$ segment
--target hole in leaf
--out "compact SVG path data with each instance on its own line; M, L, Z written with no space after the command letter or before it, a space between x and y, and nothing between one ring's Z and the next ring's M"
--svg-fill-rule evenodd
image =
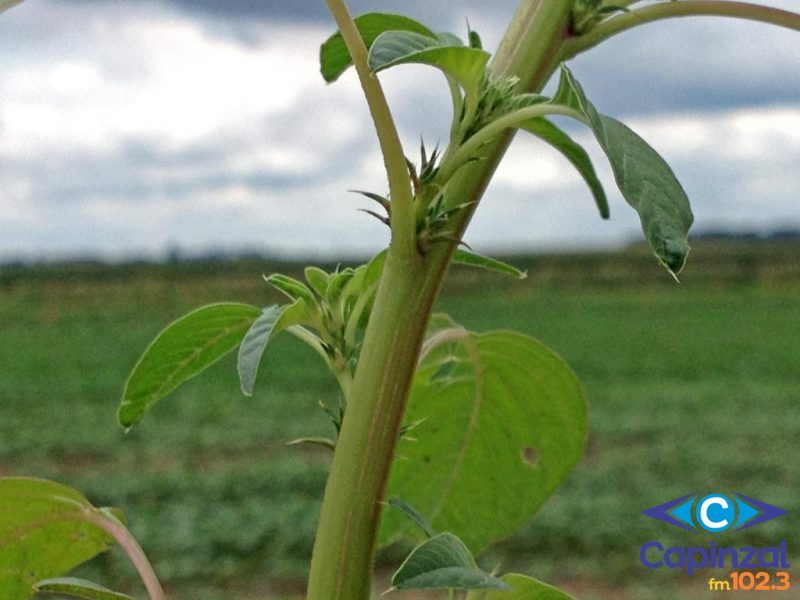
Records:
M524 462L533 467L539 467L539 456L537 450L531 446L526 446L521 451L521 457Z

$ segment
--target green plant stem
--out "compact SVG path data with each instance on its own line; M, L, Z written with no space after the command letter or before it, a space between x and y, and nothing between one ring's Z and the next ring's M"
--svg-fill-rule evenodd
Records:
M22 0L0 0L0 13L5 11L22 2Z
M418 355L430 313L454 249L452 243L438 243L427 255L411 258L390 248L365 336L348 406L327 484L312 560L307 598L311 600L365 600L369 599L375 546L384 492ZM557 65L556 56L567 35L572 0L523 0L493 62L493 69L500 75L517 76L525 89L540 90ZM448 186L454 203L478 202L512 137L510 130L489 144L486 161L474 162L457 172ZM462 234L475 208L474 204L459 214L454 224Z
M82 519L87 521L106 531L121 546L128 556L136 569L146 589L151 600L166 600L165 595L155 572L140 545L123 524L115 520L91 512L82 516Z
M666 2L634 9L611 18L599 24L586 34L573 38L564 47L561 59L566 60L595 46L605 40L618 34L643 24L676 17L714 16L744 19L780 26L800 31L800 14L775 8L742 2L715 0L685 0Z
M511 112L491 122L467 139L440 167L440 176L442 181L448 181L455 171L478 153L482 147L508 129L518 127L523 123L531 119L552 115L565 115L585 122L584 116L578 111L564 106L546 103L542 103Z
M326 0L329 9L334 18L352 59L371 113L383 157L388 180L392 208L391 215L392 242L408 259L416 254L416 224L413 197L404 152L387 102L379 81L371 72L367 63L368 51L348 9L344 0Z

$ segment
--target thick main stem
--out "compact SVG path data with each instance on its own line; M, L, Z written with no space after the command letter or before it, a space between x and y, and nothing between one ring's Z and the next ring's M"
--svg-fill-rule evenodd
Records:
M438 293L453 250L450 244L439 244L426 256L411 257L398 251L393 239L365 337L348 407L327 484L312 561L307 598L311 600L366 600L370 594L375 542L381 513L381 504L417 359L432 306ZM572 0L523 0L492 66L499 75L516 75L527 89L537 90L542 87L556 67L555 57L567 35ZM450 182L448 190L458 203L475 202L480 198L511 138L510 132L490 145L487 160L466 166ZM464 212L457 223L459 232L463 232L471 216L470 210Z

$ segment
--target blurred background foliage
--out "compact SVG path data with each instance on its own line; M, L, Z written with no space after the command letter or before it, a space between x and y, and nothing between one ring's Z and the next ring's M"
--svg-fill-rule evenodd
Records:
M800 383L800 244L795 241L699 240L679 286L666 277L644 247L617 253L561 254L506 257L515 266L528 269L529 278L521 282L454 267L439 306L470 329L510 328L539 337L571 363L584 384L590 404L591 432L584 461L525 530L493 547L481 560L487 566L519 570L560 585L584 599L695 598L706 594L705 577L647 570L638 563L639 545L654 538L673 545L699 545L709 540L639 515L645 508L693 491L737 491L788 509L789 515L741 533L725 535L725 543L772 545L798 531L800 500L796 493L800 436L797 390ZM168 322L202 303L229 300L265 305L279 300L261 279L262 272L299 272L301 266L250 258L231 260L220 258L165 263L5 265L0 273L0 474L48 477L81 488L95 504L121 506L174 600L285 598L301 595L329 459L326 449L284 446L297 436L331 435L331 426L317 402L336 403L336 387L313 353L287 335L269 347L254 397L240 396L233 355L159 405L136 430L127 435L116 425L115 412L126 375L147 343ZM135 578L121 553L111 552L84 568L91 576L121 590L136 590ZM387 570L402 556L399 548L382 553L380 564ZM799 556L790 542L790 562Z

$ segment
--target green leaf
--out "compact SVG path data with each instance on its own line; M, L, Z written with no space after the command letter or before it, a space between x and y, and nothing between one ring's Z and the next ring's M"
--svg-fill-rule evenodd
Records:
M424 532L427 537L432 537L436 535L436 531L432 529L425 518L409 505L400 499L392 498L386 502L391 506L396 508L401 511Z
M334 303L338 300L343 288L354 277L354 269L350 268L346 268L341 271L333 274L332 275L325 293L326 298L329 302Z
M65 595L88 600L134 600L130 596L110 590L102 586L86 580L69 577L46 579L37 583L33 587L34 591L40 594L47 594Z
M403 590L418 589L494 589L509 590L508 585L480 569L469 550L461 540L451 533L445 532L432 537L415 548L392 577L393 589Z
M554 102L576 109L582 113L601 147L609 159L617 184L624 198L638 212L645 235L660 263L674 276L683 268L690 249L687 238L693 219L688 197L671 169L660 155L639 136L623 124L610 117L600 115L586 97L581 87L566 67L562 67L561 80Z
M573 597L559 589L529 577L518 574L506 574L500 579L511 587L511 592L504 592L500 593L492 591L480 592L470 592L466 600L574 600Z
M43 579L61 576L107 549L111 538L102 528L88 521L89 517L108 519L107 512L96 508L79 492L56 482L29 478L0 478L0 597L4 600L27 600L35 583Z
M399 31L408 31L435 38L436 34L417 21L401 15L381 13L367 13L354 19L356 25L367 48L371 47L374 41L380 34L390 30ZM320 57L321 73L326 82L333 82L352 65L352 59L341 35L338 31L321 46Z
M290 300L294 301L301 299L305 301L309 307L315 306L316 300L310 289L300 281L292 277L278 273L268 275L265 279L268 283L286 295Z
M237 366L242 392L248 396L252 395L259 365L266 347L272 336L281 329L275 328L286 308L274 305L264 309L262 313L246 333L239 348ZM303 301L298 299L298 303Z
M602 184L597 176L589 155L580 145L575 142L565 133L551 122L543 118L535 118L520 124L521 128L537 136L561 152L573 165L585 180L593 195L597 206L603 219L608 219L610 215L608 203Z
M328 284L329 276L324 270L314 266L305 267L304 274L307 282L315 292L323 297Z
M517 279L523 279L527 277L527 273L516 268L501 261L477 254L462 249L458 249L454 252L453 259L454 263L475 267L504 274L509 275Z
M462 45L450 36L434 38L413 32L387 31L378 36L371 47L368 59L368 63L373 72L378 72L399 64L422 64L436 67L455 80L464 90L467 104L471 106L477 106L480 87L490 54L480 49Z
M202 307L182 317L165 328L144 352L128 378L118 412L119 422L127 428L132 427L160 400L184 382L200 373L239 345L249 328L261 314L261 310L253 306L235 303L220 303Z
M458 531L471 551L477 552L495 540L511 534L529 520L580 459L587 432L586 406L578 379L562 359L536 340L515 332L460 333L430 349L415 374L405 419L412 422L425 419L414 431L415 442L400 440L390 476L387 497L400 497L428 518L435 530ZM386 511L382 525L381 543L392 542L406 532L409 524L400 515Z

